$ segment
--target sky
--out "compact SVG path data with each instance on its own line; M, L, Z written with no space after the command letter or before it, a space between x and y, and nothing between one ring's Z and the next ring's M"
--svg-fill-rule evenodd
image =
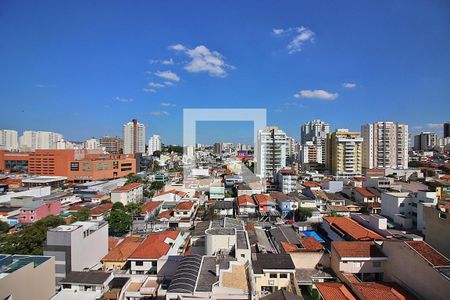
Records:
M0 5L0 129L56 131L64 135L67 140L79 141L104 135L122 135L122 125L134 118L147 125L147 137L159 133L164 144L182 144L182 108L266 108L268 124L277 125L298 141L300 125L313 119L320 119L330 123L332 129L343 128L359 131L361 124L377 121L393 121L409 124L411 132L432 131L442 134L442 123L450 120L450 2L446 0L306 1L110 1L27 1L1 0ZM197 128L199 143L213 143L218 140L249 143L253 140L251 123L207 122Z

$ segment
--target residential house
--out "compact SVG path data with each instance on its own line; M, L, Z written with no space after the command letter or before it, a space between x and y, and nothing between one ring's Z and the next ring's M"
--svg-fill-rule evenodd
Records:
M355 188L354 191L354 197L355 201L359 203L378 202L380 201L379 196L378 196L367 188L363 187L359 187L361 188Z
M267 213L270 212L277 211L277 205L273 198L268 195L264 194L256 194L258 195L253 195L254 198L256 203L257 203L259 212L263 212Z
M290 169L286 168L278 171L276 175L276 181L278 184L278 191L282 192L282 193L286 194L297 191L297 181L298 177L294 169Z
M261 297L277 291L281 289L284 289L295 294L300 294L296 279L295 266L289 254L256 253L253 257L252 261L253 277L255 288L255 290L257 297Z
M135 236L131 236L120 240L118 244L109 251L102 259L103 266L103 270L108 271L113 271L127 269L130 267L127 264L128 259L131 255L142 242L144 239L140 237Z
M355 296L347 287L344 283L338 282L323 282L319 283L316 283L315 286L317 290L319 295L318 295L320 300L358 300Z
M105 204L101 204L95 207L90 209L90 220L97 221L101 221L106 220L107 217L112 208L113 204L111 203L103 203Z
M176 202L188 199L188 194L185 192L173 189L171 190L165 191L158 194L152 197L152 201L160 201L167 202L165 201Z
M162 266L158 266L158 260L167 255L177 255L181 253L184 245L184 236L180 231L174 230L169 230L161 233L157 233L149 234L146 238L129 257L130 267L131 274L157 274L157 270Z
M76 296L85 299L97 299L101 297L108 289L108 284L113 278L113 274L105 272L97 271L92 271L86 272L72 272L68 274L65 279L60 282L62 290L52 299L69 299Z
M163 203L163 201L152 201L154 200L147 202L142 206L142 212L144 215L144 220L147 221L151 220L153 218L158 215L159 212Z
M230 201L220 200L219 201L215 201L215 202L211 207L213 210L215 215L222 217L233 217L234 215L234 201Z
M384 264L387 260L387 258L375 243L371 241L340 241L338 242L332 242L331 247L331 267L334 272L340 279L344 281L346 277L342 274L352 274L357 277L360 281L383 281L383 270Z
M120 202L125 205L129 203L141 203L143 199L143 184L135 182L136 183L131 183L115 189L111 192L111 200L113 203Z
M61 211L61 203L58 201L53 201L47 202L40 200L36 200L38 201L34 201L20 209L18 219L19 223L24 224L28 224L33 223L46 217L52 215L59 215Z
M256 213L257 209L257 205L253 197L250 196L246 194L237 197L237 213L240 215L252 215Z
M323 230L327 233L329 239L333 241L370 241L374 240L383 239L383 237L371 230L366 228L355 221L349 218L345 217L324 217L321 226Z

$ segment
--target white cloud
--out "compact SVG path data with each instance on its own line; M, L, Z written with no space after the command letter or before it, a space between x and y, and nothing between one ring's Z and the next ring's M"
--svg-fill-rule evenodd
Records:
M172 58L166 60L163 60L161 63L164 65L173 65L174 63L174 62Z
M426 124L428 128L437 129L441 129L443 128L443 124L441 123L428 123Z
M177 45L172 45L168 47L170 50L183 51L187 49L184 45L180 44L175 44Z
M38 84L34 84L35 87L38 88L46 88L47 86L47 85L36 83Z
M170 49L183 52L192 59L185 65L184 69L189 72L195 73L202 72L207 72L210 76L219 77L224 77L228 75L226 69L234 69L234 67L225 63L224 58L220 53L216 51L212 51L205 46L204 45L200 45L192 49L190 49L180 44L175 45L168 48Z
M160 105L164 107L176 107L176 104L167 102L161 102Z
M149 82L148 85L152 87L159 88L161 88L165 86L164 84L153 82Z
M170 114L166 111L154 111L149 113L151 114L149 115L156 116L166 116Z
M149 64L156 64L169 65L173 65L175 63L172 58L168 58L170 59L161 60L153 59L149 60Z
M280 36L287 35L292 37L292 39L287 46L288 52L290 54L301 51L303 46L307 42L313 42L314 40L315 33L309 29L303 26L299 27L296 27L284 29L273 29L272 31L276 36Z
M125 103L133 102L134 100L131 98L122 98L117 96L117 97L114 98L115 101Z
M156 93L156 90L154 89L149 88L145 88L142 90L146 93Z
M307 98L316 99L329 100L333 100L337 98L338 97L338 93L331 93L324 90L302 90L295 94L294 95L295 98Z
M341 85L345 88L351 89L356 87L357 85L354 83L348 82L346 82Z
M166 80L176 81L176 82L180 81L180 77L175 73L171 71L158 71L154 73L157 76L161 78L168 79Z
M172 86L175 84L173 82L169 81L164 81L164 85L167 86Z
M276 35L279 35L284 33L286 31L283 29L273 29L273 33Z

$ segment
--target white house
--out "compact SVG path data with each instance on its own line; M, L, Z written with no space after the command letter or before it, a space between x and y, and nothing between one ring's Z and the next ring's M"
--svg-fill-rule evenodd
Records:
M111 192L111 200L113 203L120 202L125 205L129 203L138 203L142 202L143 198L143 184L139 183L132 183L125 185L116 189Z

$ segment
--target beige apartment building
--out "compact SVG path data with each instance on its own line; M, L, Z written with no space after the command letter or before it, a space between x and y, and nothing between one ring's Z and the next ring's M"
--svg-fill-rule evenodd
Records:
M0 299L15 299L19 300L24 299L47 300L51 298L55 293L55 261L53 257L47 256L10 255L6 255L0 254Z
M327 135L326 146L326 167L330 170L332 175L338 177L350 177L361 176L362 172L362 148L363 138L361 137L359 132L351 132L347 129L337 129L336 132L330 133Z
M366 169L383 168L406 169L408 168L408 149L409 145L408 140L408 125L391 122L376 122L374 123L366 124L361 127L361 132L363 139L363 168Z

